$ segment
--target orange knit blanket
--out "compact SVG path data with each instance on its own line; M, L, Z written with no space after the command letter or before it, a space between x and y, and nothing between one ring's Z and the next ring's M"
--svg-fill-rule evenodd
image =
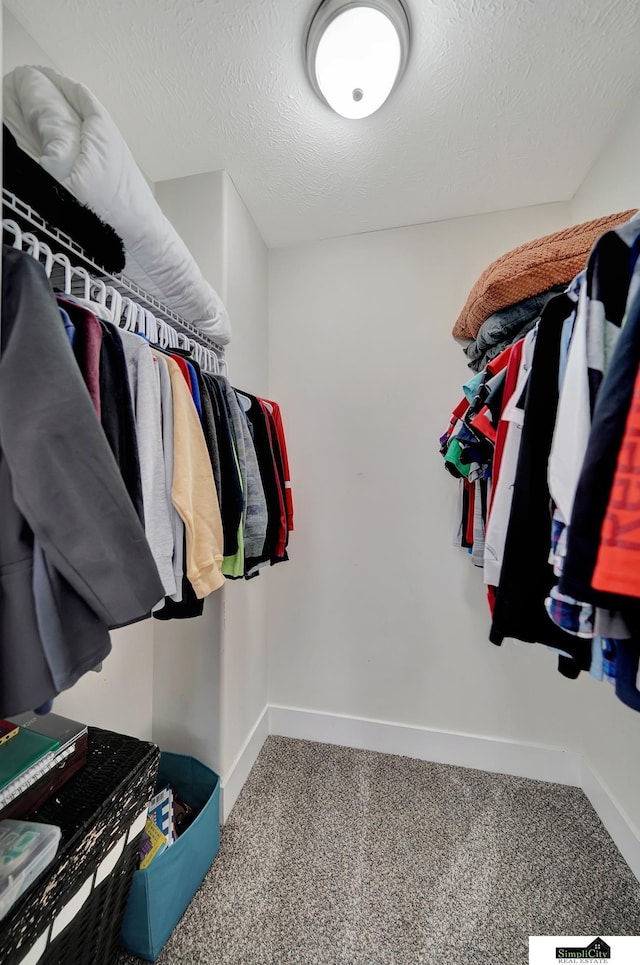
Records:
M494 261L482 274L474 285L452 332L454 337L474 339L484 321L495 312L559 284L567 283L584 268L590 251L599 236L630 219L636 211L630 210L583 223L527 243L507 253Z

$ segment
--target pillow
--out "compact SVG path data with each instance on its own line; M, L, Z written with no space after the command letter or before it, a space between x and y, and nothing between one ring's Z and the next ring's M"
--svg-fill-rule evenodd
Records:
M495 312L560 284L567 284L585 267L590 251L599 236L629 220L637 212L630 210L583 223L527 243L496 259L482 274L473 287L452 332L455 338L475 338L483 322Z

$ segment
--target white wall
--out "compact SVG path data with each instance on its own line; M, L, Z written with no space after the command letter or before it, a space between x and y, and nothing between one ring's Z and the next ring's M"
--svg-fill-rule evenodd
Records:
M89 672L70 690L56 698L54 710L58 713L90 724L148 740L152 738L153 635L152 620L147 620L112 633L112 652L104 662L100 673Z
M266 596L268 574L248 583L230 581L207 605L203 618L183 624L168 624L155 632L154 736L162 746L195 753L226 776L266 705L267 691ZM232 383L254 393L265 394L267 385L267 250L253 220L225 171L156 183L156 198L191 250L206 278L217 288L229 311L233 332L228 358Z
M27 65L57 67L49 56L36 42L8 10L3 5L2 12L2 76L18 66Z
M203 616L186 620L153 621L152 708L152 738L162 749L193 755L221 773L223 765L222 736L222 652L223 590L206 599Z
M164 749L194 755L221 773L223 769L222 662L223 591L219 591L206 601L203 616L187 620L163 622L154 621L153 652L153 739ZM155 185L155 196L163 211L186 242L205 277L223 295L224 278L223 259L223 172L211 172L206 174L160 182Z
M225 276L223 296L231 319L233 338L228 350L229 374L233 385L259 395L266 395L268 379L268 265L267 249L255 224L229 176L225 173L223 178L224 224L223 252ZM225 587L225 618L223 642L223 774L227 774L267 703L267 591L274 571L268 571L250 581L229 581Z
M619 702L610 688L589 680L582 684L584 699L581 724L583 751L587 761L640 837L640 716ZM576 222L617 211L640 207L640 103L636 96L621 124L576 194L572 203L572 220Z
M572 202L572 219L577 222L627 209L640 207L640 176L637 163L640 156L640 98L637 94L630 104L628 111L603 152L576 193Z
M575 716L581 689L556 673L554 656L540 647L506 644L499 649L487 642L488 617L481 576L464 552L451 546L456 483L444 470L437 443L469 372L450 330L472 284L491 259L523 241L565 226L571 218L568 204L557 204L354 236L270 252L270 388L284 408L291 456L297 524L290 565L274 571L269 603L269 697L271 703L565 748L578 746L579 730Z
M224 171L215 171L192 176L158 182L155 186L155 196L164 213L185 242L203 274L214 288L223 296L224 277L223 232L223 187Z

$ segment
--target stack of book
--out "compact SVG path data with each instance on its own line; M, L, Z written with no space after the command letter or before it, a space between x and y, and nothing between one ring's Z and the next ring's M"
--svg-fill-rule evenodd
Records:
M87 725L53 714L38 716L34 714L21 714L8 721L0 721L0 819L21 818L36 809L86 762L88 738Z
M166 786L154 795L148 807L148 815L142 839L140 851L140 869L142 870L149 866L152 860L163 852L176 841L176 832L174 822L174 792L170 786Z

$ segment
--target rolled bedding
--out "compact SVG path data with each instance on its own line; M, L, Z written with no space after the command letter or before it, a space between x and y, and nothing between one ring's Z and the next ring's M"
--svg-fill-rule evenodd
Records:
M4 120L20 147L75 196L115 230L124 242L126 253L125 275L222 346L231 340L229 318L221 298L203 276L187 247L161 210L116 125L104 107L86 87L49 68L24 66L16 69L4 77Z

